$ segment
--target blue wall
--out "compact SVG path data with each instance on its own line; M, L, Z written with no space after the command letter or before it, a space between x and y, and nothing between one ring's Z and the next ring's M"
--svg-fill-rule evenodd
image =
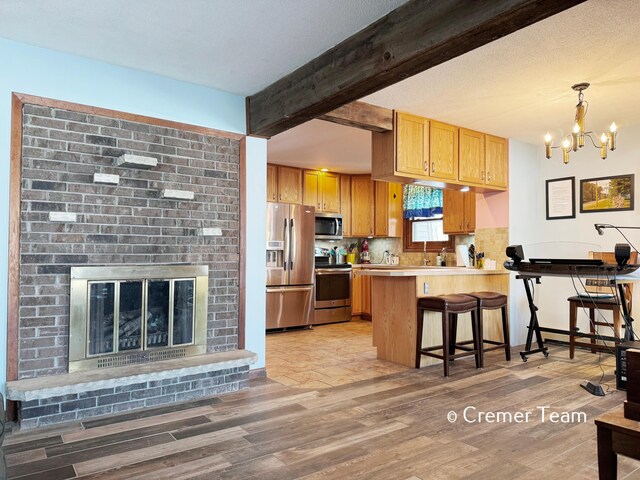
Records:
M192 84L71 55L18 43L0 38L0 328L0 390L4 392L6 376L7 273L8 238L8 220L11 92L16 92L79 103L240 133L245 133L245 102L243 97ZM254 335L247 339L247 347L260 355L261 360L257 366L264 366L264 333L251 328L250 321L256 321L255 317L247 321L247 331L253 331ZM253 158L247 157L247 163L258 167L255 172L266 181L262 171L266 158L266 141L252 138L256 154ZM248 188L246 197L250 216L266 211L265 196L261 198ZM260 276L265 264L247 263L247 277ZM260 307L254 314L260 315Z

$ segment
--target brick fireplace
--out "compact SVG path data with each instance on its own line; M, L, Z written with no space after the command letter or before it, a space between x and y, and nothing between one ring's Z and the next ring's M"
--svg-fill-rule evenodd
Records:
M26 102L22 105L21 118L19 257L17 335L17 365L12 365L15 381L8 384L8 398L20 402L20 419L23 427L44 425L239 389L248 379L248 365L256 360L254 354L238 355L239 337L240 221L239 140L223 133L176 124L172 126L143 117L50 101L43 104ZM100 354L111 353L128 360L103 363L107 369L98 375L108 383L83 383L70 368L70 340L90 349L99 341L86 330L70 337L72 270L129 271L155 271L175 265L207 271L200 335L184 336L174 327L174 302L192 302L195 285L170 279L167 274L139 275L139 286L120 282L118 275L106 275L94 290L98 296L117 288L118 299L129 298L140 287L140 305L114 307L103 319L118 336L118 321L114 319L120 308L151 316L148 295L167 305L166 326L157 331L145 326L120 341L102 324ZM198 357L188 362L172 364L171 355L152 352L168 351L175 334L180 351L187 350ZM161 368L147 366L141 377L133 364L148 362L161 359ZM175 300L174 289L183 289L183 300ZM215 354L221 354L221 362L216 362ZM176 367L175 376L166 373ZM95 394L86 396L87 387ZM83 308L91 305L85 298Z

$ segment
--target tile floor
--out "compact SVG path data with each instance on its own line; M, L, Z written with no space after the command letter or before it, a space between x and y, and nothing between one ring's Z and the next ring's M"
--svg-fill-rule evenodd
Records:
M266 334L266 365L268 378L285 385L294 387L318 389L338 386L409 370L407 367L376 359L376 349L372 345L372 322L355 317L351 322L323 325L303 330L293 330Z

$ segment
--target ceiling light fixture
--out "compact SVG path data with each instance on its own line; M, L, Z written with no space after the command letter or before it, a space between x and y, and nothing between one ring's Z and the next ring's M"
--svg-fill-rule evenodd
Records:
M591 85L585 82L576 84L571 87L574 91L578 92L578 104L576 105L575 122L573 128L572 133L566 136L560 145L556 146L552 145L552 137L548 131L544 138L545 142L546 159L550 159L552 155L552 148L561 148L563 153L563 161L566 165L569 161L569 152L573 150L574 152L583 147L585 143L585 137L589 138L594 147L600 149L601 158L606 160L607 154L607 149L613 151L616 147L616 143L617 127L614 121L611 123L609 132L604 132L598 137L598 133L591 131L585 131L585 120L588 110L589 104L584 98L584 91Z

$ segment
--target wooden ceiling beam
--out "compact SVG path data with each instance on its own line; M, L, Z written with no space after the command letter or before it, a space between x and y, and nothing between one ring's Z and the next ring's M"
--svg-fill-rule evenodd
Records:
M269 137L324 114L402 80L581 3L586 0L411 0L375 22L261 91L247 98L248 135Z
M393 130L393 110L359 101L354 101L338 108L318 117L319 119L339 124L376 132L383 132Z

